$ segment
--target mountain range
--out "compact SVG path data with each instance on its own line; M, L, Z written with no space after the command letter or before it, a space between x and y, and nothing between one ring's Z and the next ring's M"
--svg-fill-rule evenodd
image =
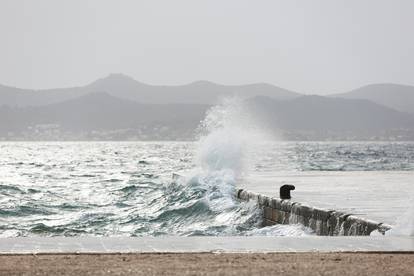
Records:
M332 95L335 97L350 99L364 99L369 100L378 104L386 106L402 112L412 113L414 114L414 86L392 84L388 83L381 84L375 84L369 85L353 90L349 92Z
M175 103L194 104L215 104L220 98L237 94L239 96L248 98L258 95L273 97L280 100L291 99L300 95L300 94L268 84L260 83L245 85L221 85L207 81L197 81L186 85L168 86L150 85L139 82L130 77L120 74L112 74L104 78L100 79L82 87L64 88L57 89L35 90L23 89L5 86L0 85L0 104L12 106L38 106L56 103L82 96L90 93L99 92L105 92L113 96L142 103L155 104L171 104Z
M259 117L261 123L269 130L282 135L285 139L296 140L414 140L414 87L392 84L379 84L369 85L349 92L327 96L304 95L268 84L262 83L235 86L218 84L206 81L199 81L179 86L157 86L141 83L127 76L119 74L113 74L81 87L41 90L27 90L0 85L0 139L7 140L188 140L194 138L195 130L204 117L207 110L222 98L233 95L243 98L248 104L250 111Z

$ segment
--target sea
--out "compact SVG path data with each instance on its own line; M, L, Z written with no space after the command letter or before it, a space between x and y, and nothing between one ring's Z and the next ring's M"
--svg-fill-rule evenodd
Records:
M131 142L0 142L0 237L67 236L129 236L296 236L313 235L312 230L300 225L277 225L262 228L262 210L253 202L240 202L235 197L235 191L242 183L254 188L257 175L284 173L304 174L317 171L320 179L316 193L325 196L320 192L332 178L323 178L333 172L414 171L414 142L288 142L281 140L277 133L271 132L248 110L243 100L229 97L211 108L195 132L197 140L192 142L161 141ZM172 179L175 173L182 175L179 181ZM376 199L381 206L381 193ZM313 182L307 177L304 184ZM414 218L414 211L406 217Z
M246 134L246 130L229 127L220 127L194 142L0 142L0 237L63 236L261 236L296 236L313 235L311 230L300 225L278 225L262 228L262 211L252 202L239 202L233 195L240 179L270 172L290 172L303 173L317 171L321 174L335 172L414 171L414 142L296 142L264 141ZM184 181L173 181L172 173L178 173L185 176Z

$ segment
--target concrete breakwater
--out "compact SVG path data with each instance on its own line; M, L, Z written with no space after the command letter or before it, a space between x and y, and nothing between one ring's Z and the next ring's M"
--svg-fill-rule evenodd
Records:
M236 195L238 199L246 201L254 200L263 210L263 219L264 226L268 226L276 224L295 224L299 223L312 229L317 235L332 236L365 236L376 230L383 234L391 228L389 225L365 219L339 211L323 209L305 205L291 200L283 200L278 198L274 198L239 189Z
M290 200L271 197L241 189L237 189L235 196L240 200L247 201L254 200L263 210L263 226L269 226L277 224L301 224L310 228L318 235L323 236L368 236L371 232L376 231L383 234L387 231L391 229L390 225L358 217L352 214L330 209L324 209L306 205ZM181 174L173 173L172 177L173 183L182 179L186 179Z

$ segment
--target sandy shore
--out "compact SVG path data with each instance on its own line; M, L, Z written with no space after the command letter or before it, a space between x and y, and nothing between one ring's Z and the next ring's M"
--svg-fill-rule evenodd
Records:
M414 275L414 253L404 253L266 253L239 254L225 253L221 254L205 253L187 253L165 254L151 253L147 254L53 254L31 255L0 255L0 275L138 275L268 275L275 275L283 273L283 275L409 275Z

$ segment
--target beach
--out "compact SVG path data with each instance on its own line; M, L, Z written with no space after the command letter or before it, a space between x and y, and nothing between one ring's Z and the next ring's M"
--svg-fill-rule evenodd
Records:
M414 275L414 253L409 253L242 253L160 253L122 254L40 254L0 255L0 275L147 275L275 275L279 274L290 275Z

